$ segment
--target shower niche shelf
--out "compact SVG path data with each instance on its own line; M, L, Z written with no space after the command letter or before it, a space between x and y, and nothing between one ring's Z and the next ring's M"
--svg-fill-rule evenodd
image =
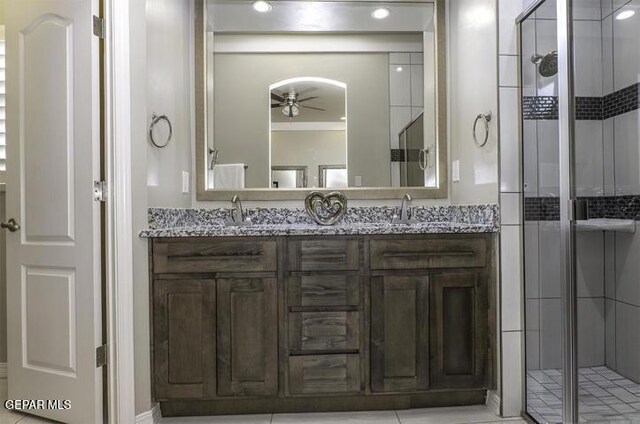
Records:
M612 231L630 233L635 233L636 229L636 222L633 220L616 219L604 218L597 218L599 219L580 220L576 222L576 229L579 231L589 232L587 231Z

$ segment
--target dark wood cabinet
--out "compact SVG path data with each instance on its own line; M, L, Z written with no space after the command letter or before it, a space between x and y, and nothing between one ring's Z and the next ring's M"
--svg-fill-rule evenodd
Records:
M278 332L276 282L276 278L227 278L217 280L217 350L218 396L272 396L277 394L278 358L277 338Z
M153 340L155 396L157 400L185 398L210 398L216 395L216 353L215 324L216 286L213 280L155 280L153 286Z
M371 389L375 392L411 392L428 390L429 384L429 276L419 275L385 275L372 277L371 284Z
M439 389L484 387L487 362L488 332L487 317L487 299L486 282L482 272L448 272L431 275L431 358L431 381L433 387Z
M441 235L222 238L158 239L151 240L152 278L153 395L166 416L274 412L390 409L484 403L487 388L492 388L495 334L488 326L495 309L493 291L493 235Z

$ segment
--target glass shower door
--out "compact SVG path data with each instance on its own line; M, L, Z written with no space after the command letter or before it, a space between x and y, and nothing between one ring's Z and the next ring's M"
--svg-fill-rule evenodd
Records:
M640 0L590 2L586 0L574 0L573 20L575 137L573 148L573 192L577 207L574 225L576 298L577 314L578 420L589 423L623 422L640 423L640 235L635 230L640 208L640 116L638 111L640 72Z
M520 19L522 94L522 141L525 227L524 231L526 363L526 413L539 423L578 423L640 422L640 232L635 231L640 212L640 0L548 0L538 2Z
M524 211L524 240L526 379L526 412L539 423L562 423L563 407L563 323L565 318L562 307L563 276L560 222L559 125L557 59L558 40L557 33L557 5L555 0L547 0L540 5L520 23L521 36L522 126L522 136Z

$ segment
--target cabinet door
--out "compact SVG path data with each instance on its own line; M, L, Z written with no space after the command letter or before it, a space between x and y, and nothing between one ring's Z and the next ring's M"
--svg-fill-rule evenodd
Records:
M216 383L215 378L215 282L210 280L156 280L153 287L154 365L154 398L158 400L184 398L198 399L215 397Z
M431 382L432 388L443 389L484 387L488 331L487 326L487 299L485 279L480 273L465 272L463 273L451 273L435 274L431 276Z
M372 277L371 292L371 387L373 392L411 392L429 390L429 339L428 328L429 310L428 289L429 279L427 275L385 275Z
M277 300L276 278L238 278L217 280L218 297L217 301L218 379L218 395L223 396L269 396L277 394L278 359Z

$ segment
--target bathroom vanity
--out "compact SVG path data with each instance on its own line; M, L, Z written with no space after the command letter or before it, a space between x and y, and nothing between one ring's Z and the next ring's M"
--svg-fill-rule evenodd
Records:
M330 227L296 223L258 224L240 228L221 225L190 225L146 230L142 236L150 237L153 395L165 416L277 412L391 409L485 403L486 391L494 385L495 325L494 225L423 222L406 225L351 222ZM363 220L347 216L346 221Z

